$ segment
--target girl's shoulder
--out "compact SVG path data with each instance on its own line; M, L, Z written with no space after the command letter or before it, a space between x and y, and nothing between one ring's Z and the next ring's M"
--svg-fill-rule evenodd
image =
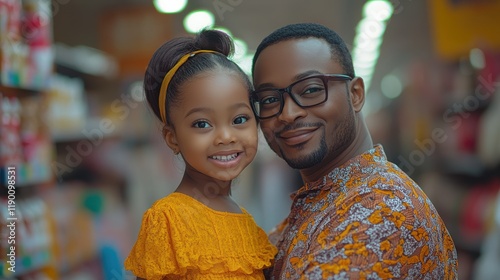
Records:
M180 207L184 207L187 204L193 203L188 199L187 200L186 195L177 192L173 192L166 196L161 198L154 202L150 208L151 209L157 210L168 209L175 209Z
M184 217L192 215L200 215L199 203L195 199L188 196L180 193L174 192L154 202L148 210L146 211L145 216L156 217L163 217L169 220L178 218L180 216Z
M181 239L175 240L170 237L170 241L183 243L185 241L182 233L190 228L200 227L197 222L204 213L198 209L196 205L192 206L193 202L183 196L176 193L172 193L154 202L150 208L146 210L142 217L141 232L144 232L143 237L148 238L162 240L168 236L175 236Z
M244 209L240 207L241 213L237 213L227 212L215 210L208 206L211 202L203 196L201 194L199 198L188 195L183 193L178 192L174 192L158 200L150 207L149 211L160 212L168 211L171 212L191 213L195 212L202 215L214 216L218 218L218 219L226 217L228 218L233 217L241 217L248 218L252 216Z
M256 235L260 235L260 229L251 215L245 209L241 208L241 213L226 212L213 209L198 199L182 193L174 192L156 201L146 212L143 218L143 222L149 221L148 226L154 226L169 227L171 231L182 230L191 228L195 228L206 234L215 229L220 233L227 232L228 235L238 235L240 228L252 229ZM247 232L242 232L241 235L247 235ZM195 236L199 237L199 231Z

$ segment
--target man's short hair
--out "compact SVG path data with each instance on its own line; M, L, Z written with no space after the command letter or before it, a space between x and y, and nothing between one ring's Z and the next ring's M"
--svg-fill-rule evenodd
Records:
M324 39L330 46L333 59L339 62L347 75L354 77L355 75L352 59L349 51L343 39L334 31L322 25L313 23L299 23L297 24L291 24L278 29L266 37L259 45L253 59L252 70L252 74L254 73L255 63L261 52L267 47L280 42L293 39L312 38Z

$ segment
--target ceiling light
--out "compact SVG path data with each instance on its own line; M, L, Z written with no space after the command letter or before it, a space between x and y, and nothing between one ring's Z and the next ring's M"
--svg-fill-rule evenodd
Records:
M390 1L380 0L371 0L373 1L369 1L364 5L363 12L364 16L367 18L371 18L380 21L384 21L390 18L393 12L393 8L391 3L388 2Z
M214 15L210 12L206 10L198 10L190 13L184 18L184 27L188 32L192 33L196 33L207 27L210 28L214 25L215 19Z
M469 59L471 64L474 68L479 69L483 69L485 66L485 59L483 51L477 48L470 50Z
M368 37L368 35L364 33L357 33L354 44L355 45L355 49L359 49L361 51L373 51L378 50L383 40L381 37L373 38Z
M378 49L374 51L368 52L369 51L364 51L358 48L358 49L355 50L352 55L354 61L357 61L365 63L376 62L379 56L380 51Z
M180 12L185 8L187 4L187 0L154 0L153 3L155 7L159 12L164 13L176 13Z
M251 70L254 53L250 53L242 57L239 61L235 61L242 70L249 76L251 75Z
M392 74L389 74L384 77L381 82L381 88L383 95L390 99L393 99L397 97L401 94L403 87L403 86L399 78Z
M364 63L358 62L354 63L354 68L357 73L365 73L365 75L367 74L372 75L374 71L373 69L374 69L376 62L377 61L369 63Z
M366 85L366 81L371 80L373 73L373 68L358 68L360 69L355 69L355 72L356 76L361 77L362 77ZM365 84L365 90L369 90L368 89Z
M368 18L365 18L359 22L357 26L357 32L368 36L368 38L380 38L384 32L385 30L385 23L383 22Z
M365 92L365 94L370 87L372 78L371 79L371 75L366 75L368 76L363 77L364 86Z
M235 51L233 57L236 60L242 59L245 56L248 49L246 42L243 41L243 40L235 38L233 40L235 48Z
M357 26L354 41L354 46L352 52L353 64L356 72L365 82L365 90L368 91L371 83L373 73L377 63L380 52L380 47L382 43L384 33L386 29L386 21L392 16L393 10L392 4L385 0L373 0L365 3L363 10L363 17Z
M227 34L232 37L232 34L230 30L226 28L222 27L216 27L212 29L216 30L221 31Z
M130 94L133 99L138 102L140 102L144 101L145 96L144 93L143 81L134 81L130 86Z

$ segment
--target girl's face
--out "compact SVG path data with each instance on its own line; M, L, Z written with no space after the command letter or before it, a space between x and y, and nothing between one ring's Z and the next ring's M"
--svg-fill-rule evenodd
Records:
M180 151L186 163L186 172L197 172L221 181L228 181L237 177L256 155L258 138L256 121L249 102L248 90L241 78L237 74L221 70L215 70L210 72L198 75L189 80L180 88L179 97L179 102L171 107L170 114L173 127L166 135L167 142L172 149Z

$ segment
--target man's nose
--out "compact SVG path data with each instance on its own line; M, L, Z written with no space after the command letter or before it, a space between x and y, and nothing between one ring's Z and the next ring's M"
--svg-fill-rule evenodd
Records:
M283 93L283 106L281 114L278 115L278 119L283 122L287 123L291 123L298 119L306 116L307 114L306 110L298 105L291 97L291 93L287 92Z

